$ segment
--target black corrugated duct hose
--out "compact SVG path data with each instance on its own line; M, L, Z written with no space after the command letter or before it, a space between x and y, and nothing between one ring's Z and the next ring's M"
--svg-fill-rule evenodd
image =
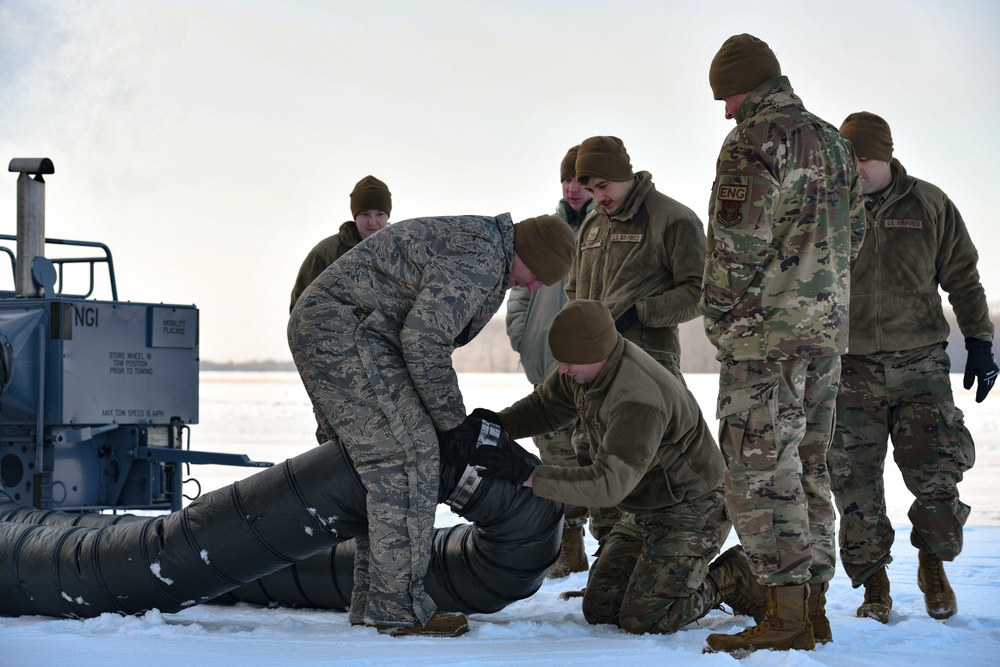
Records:
M81 618L108 612L135 614L154 608L169 614L198 603L243 601L342 610L348 607L353 578L354 536L366 532L365 492L340 443L331 442L200 498L178 512L152 518L127 515L75 514L22 507L0 487L0 616L38 615ZM424 584L441 610L490 613L536 592L559 553L563 505L533 495L532 490L477 476L470 466L443 466L439 500L448 502L458 514L472 523L435 530L432 561ZM477 444L523 452L506 434L483 421Z

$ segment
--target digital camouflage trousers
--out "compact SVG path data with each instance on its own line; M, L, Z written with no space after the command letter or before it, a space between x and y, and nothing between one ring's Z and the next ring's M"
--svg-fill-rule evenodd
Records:
M358 538L350 613L351 623L388 626L408 626L427 621L437 608L422 584L430 561L440 468L437 433L407 372L398 339L377 312L360 322L355 308L312 298L315 293L307 290L293 311L288 326L289 347L317 415L321 415L345 448L367 492L368 536Z
M958 484L975 461L974 445L960 409L955 406L949 377L950 362L942 344L905 352L842 357L841 387L837 400L837 431L828 457L833 492L840 516L840 554L845 570L856 587L882 566L890 563L894 532L887 515L883 475L889 440L893 443L893 457L914 500L907 514L912 525L911 544L943 560L951 561L962 551L963 529L971 508L959 500Z

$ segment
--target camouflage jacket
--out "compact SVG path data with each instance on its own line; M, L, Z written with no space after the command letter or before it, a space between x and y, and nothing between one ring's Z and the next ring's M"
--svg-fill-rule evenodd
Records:
M526 288L514 287L508 297L506 313L506 330L513 350L519 354L520 362L528 380L534 385L541 383L557 366L549 349L547 335L553 319L566 303L567 299L565 292L568 277L555 284L541 287L533 295ZM560 201L556 213L570 224L574 231L578 233L583 217L592 210L596 204L592 199L580 214L575 214L564 201ZM575 217L576 223L571 222Z
M360 238L355 221L349 220L341 225L338 233L321 241L307 254L300 268L291 293L290 312L301 294L310 283L331 264L350 249L360 242Z
M736 128L728 135L720 154L709 212L709 230L700 309L705 318L706 333L718 350L718 359L757 360L839 355L847 349L850 262L856 257L864 238L866 223L854 149L834 127L807 111L783 75L759 85L742 104Z
M381 337L391 349L398 350L398 357L375 360L380 364L400 364L409 376L437 430L444 431L457 427L467 415L451 358L454 348L474 338L501 307L506 291L506 279L513 261L513 222L507 213L495 217L459 216L420 218L396 223L365 239L316 278L306 292L315 300L319 291L326 294L331 302L354 307L368 334Z
M579 466L568 467L541 465L534 470L533 489L537 495L570 504L594 507L616 506L627 512L639 512L668 507L684 499L697 497L722 486L724 466L722 454L705 422L696 399L678 379L637 346L621 338L602 372L589 385L580 385L566 375L552 374L532 393L499 413L506 430L515 438L550 432L580 419L589 437L589 451L576 451Z
M639 321L623 334L656 359L669 359L679 364L680 344L677 325L697 316L698 290L701 282L705 247L705 235L702 223L693 211L656 190L649 171L636 174L635 186L620 210L611 214L598 205L584 222L579 235L580 243L569 274L566 290L569 299L590 299L603 301L616 319L635 304Z
M945 193L934 185L909 176L899 161L893 159L894 180L888 192L880 198L867 197L873 218L864 245L851 271L849 354L908 351L947 340L950 329L944 315L939 287L947 293L963 336L992 341L994 332L984 291L977 268L978 254L959 211Z

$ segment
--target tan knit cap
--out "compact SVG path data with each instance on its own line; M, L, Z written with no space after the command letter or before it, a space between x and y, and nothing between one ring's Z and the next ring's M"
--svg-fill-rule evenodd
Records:
M577 180L584 186L590 177L604 178L613 181L630 181L634 176L629 156L622 141L618 138L613 136L596 136L584 140L579 147L575 167Z
M888 162L892 162L893 144L890 128L887 122L879 116L869 112L862 111L850 114L844 121L840 128L840 133L853 144L857 158L866 158Z
M560 167L560 182L569 179L575 178L576 174L576 170L575 166L580 145L578 145L569 149L562 161Z
M369 210L378 210L383 211L387 214L391 214L391 194L385 183L369 174L359 181L350 195L350 201L352 217L356 218L361 212Z
M745 33L728 38L713 59L709 73L710 84L716 100L721 100L727 97L752 91L767 80L781 75L780 65L774 53L765 42L754 36Z
M553 357L560 362L570 364L589 364L598 362L608 358L617 345L619 336L610 312L603 302L593 300L572 300L555 316L548 334L548 342Z
M538 279L549 287L561 280L568 274L576 248L576 239L573 231L563 219L554 215L544 215L526 219L514 225L514 251Z

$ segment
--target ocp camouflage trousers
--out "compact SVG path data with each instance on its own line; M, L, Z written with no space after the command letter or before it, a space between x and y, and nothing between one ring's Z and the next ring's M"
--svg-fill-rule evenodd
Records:
M950 562L962 551L963 529L971 508L959 500L958 484L975 459L973 439L964 424L962 411L955 406L949 377L950 361L942 344L905 352L842 357L843 367L837 405L837 430L828 458L835 501L840 515L840 552L845 570L856 587L882 566L890 563L894 532L887 515L883 474L889 439L893 444L893 457L914 500L909 509L912 545Z
M624 512L605 540L591 569L582 604L585 617L590 624L614 624L631 633L671 633L705 615L714 606L715 589L706 579L709 565L729 535L730 525L721 488L694 499L684 501L668 508L636 515Z
M840 357L833 356L777 361L722 361L717 417L720 421L719 442L726 462L725 491L730 517L755 573L766 586L826 582L834 576L836 563L835 518L826 459L833 434L836 392L840 371Z
M317 414L323 417L343 444L367 492L368 537L358 539L350 616L351 622L390 626L412 625L428 620L437 607L424 589L423 579L429 565L440 471L439 447L435 429L410 379L397 342L376 311L360 322L356 309L317 298L317 291L307 290L294 308L288 326L289 348Z

